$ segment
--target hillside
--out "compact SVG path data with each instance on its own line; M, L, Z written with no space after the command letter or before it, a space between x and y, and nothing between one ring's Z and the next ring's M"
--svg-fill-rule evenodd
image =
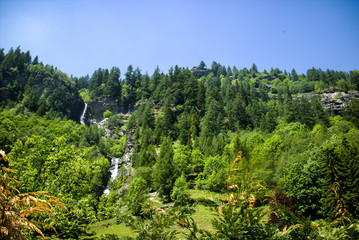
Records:
M47 220L44 216L35 216L34 220L47 222L55 227L58 233L44 227L43 234L63 239L95 238L104 239L117 239L116 232L100 237L89 230L91 225L105 220L115 226L126 224L136 230L125 236L140 239L173 239L187 235L187 239L267 239L295 239L299 237L317 239L333 239L354 238L358 236L359 200L359 70L348 72L310 68L305 74L299 74L293 69L289 72L275 68L259 71L254 63L250 69L223 66L214 61L209 69L203 63L192 69L175 66L165 73L157 67L151 76L130 65L122 78L119 68L96 70L91 77L70 77L53 66L46 65L17 48L6 54L0 50L0 150L4 150L10 161L9 167L18 173L13 175L21 184L20 192L46 191L65 204L69 212L59 211L54 219ZM23 231L29 239L36 238L36 232ZM215 215L210 216L208 207L213 207ZM85 125L79 122L83 114Z

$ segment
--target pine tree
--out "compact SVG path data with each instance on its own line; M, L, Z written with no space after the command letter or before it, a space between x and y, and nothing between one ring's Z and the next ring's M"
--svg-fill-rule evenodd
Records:
M333 197L332 189L328 187L335 183L339 186L337 193L344 206L355 219L359 216L359 152L358 147L354 142L350 141L347 137L343 136L340 142L334 138L334 142L322 150L324 158L323 161L323 173L326 184L325 188L326 192L325 198L323 200L324 210L328 217L334 217L334 215L337 199Z
M174 182L176 178L175 174L175 170L173 162L174 150L173 152L172 141L170 137L166 137L162 143L160 149L160 153L153 170L153 180L154 186L158 191L160 196L169 201Z
M125 201L129 210L131 210L132 214L136 215L140 214L143 209L144 204L147 199L148 191L146 185L147 185L145 180L142 177L133 179L129 187L126 197L126 201Z
M199 65L198 68L202 70L205 69L206 65L203 60L202 60Z
M197 104L198 110L201 116L203 116L205 109L206 90L204 85L202 81L200 81L198 87L198 93L196 97Z
M176 118L174 113L171 108L171 104L169 100L167 100L164 107L163 112L164 112L163 123L164 130L166 134L166 135L172 130L174 122L176 121Z

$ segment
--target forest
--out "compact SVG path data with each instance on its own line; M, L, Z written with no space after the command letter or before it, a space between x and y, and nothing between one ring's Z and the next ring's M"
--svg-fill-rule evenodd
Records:
M2 174L0 193L0 239L36 239L40 236L52 239L359 239L359 70L355 69L349 72L311 68L299 75L294 68L288 71L275 68L259 71L254 63L248 68L224 66L214 60L209 67L202 61L194 68L175 66L165 71L158 68L150 75L130 65L122 76L119 68L97 69L91 76L73 77L31 55L30 51L24 52L19 47L6 53L0 48L0 163Z

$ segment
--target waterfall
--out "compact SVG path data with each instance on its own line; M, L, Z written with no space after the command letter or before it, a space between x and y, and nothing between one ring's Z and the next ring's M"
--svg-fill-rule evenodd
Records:
M85 105L85 106L82 114L80 118L80 124L83 125L85 124L85 117L88 105L87 104L86 102Z
M131 161L131 156L133 152L133 143L130 138L129 138L126 144L126 147L125 152L120 163L118 158L112 158L111 161L110 171L111 173L111 181L115 180L118 174L118 166L123 167L125 171L121 171L121 177L126 177L126 182L128 179L128 177L134 173L134 169L132 168ZM107 185L105 190L104 191L105 196L108 196L110 192L109 187L109 185ZM119 189L119 192L123 191L124 188L127 189L129 185L129 182L126 184Z
M111 181L114 181L116 178L118 174L118 163L119 159L117 158L112 158L111 161L110 171L111 173ZM109 188L109 183L106 187L105 191L104 189L104 193L107 197L110 191Z

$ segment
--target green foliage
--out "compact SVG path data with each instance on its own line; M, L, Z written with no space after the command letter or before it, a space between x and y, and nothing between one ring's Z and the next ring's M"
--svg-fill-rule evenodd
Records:
M355 99L351 100L346 108L345 107L344 114L344 119L349 121L355 124L356 127L359 128L359 101L358 99Z
M267 239L271 234L267 232L264 223L260 221L263 216L263 214L259 208L252 208L247 206L243 203L231 204L221 206L217 214L216 213L217 218L213 219L213 227L215 228L218 239Z
M221 159L219 159L215 157L208 157L205 163L204 169L203 173L206 178L207 188L212 191L220 192L224 190L226 185L227 170L228 164L229 163L227 163Z
M195 222L187 221L193 231L189 236L207 239L233 237L237 231L244 238L253 238L243 230L256 231L262 238L274 230L272 239L318 238L344 238L355 235L357 231L354 221L358 216L358 141L358 101L354 99L348 102L340 115L330 117L317 93L340 88L356 97L358 88L358 70L349 73L311 68L304 74L298 75L294 69L289 73L276 68L260 73L254 63L251 68L236 69L213 62L208 75L197 79L189 69L176 66L164 73L157 67L151 76L129 66L122 80L118 68L96 70L91 77L69 77L55 67L42 64L36 57L32 62L30 52L23 52L18 48L5 54L0 50L0 147L16 160L12 165L18 172L23 191L45 190L58 197L69 206L70 215L60 214L60 221L56 223L62 238L78 238L85 230L87 225L96 218L110 218L120 211L124 198L117 191L126 181L124 176L110 183L111 192L106 198L102 193L108 179L109 158L122 156L128 143L134 144L131 161L136 170L135 179L141 179L145 189L157 190L163 198L181 203L187 208L187 195L183 185L185 181L200 189L222 192L228 187L228 169L236 168L236 175L231 177L231 186L236 186L231 206L224 206L218 213L216 223L218 236L197 228ZM285 227L270 226L270 230L257 207L249 208L249 196L255 196L255 204L265 205L265 193L257 189L259 181L265 187L275 188L279 186L292 200L298 214L293 216L283 205L278 205L277 212L283 219L293 217ZM100 100L112 100L124 112L132 112L130 117L105 111L104 117L108 117L106 126L111 133L109 138L104 138L104 129L96 125L82 126L66 119L79 120L84 103L95 103ZM315 226L308 217L318 219L324 215L338 220L330 227L325 221ZM161 235L147 228L148 220L138 220L143 231L148 231L144 237ZM242 157L233 165L229 165L240 151ZM139 207L134 207L128 200L127 205L139 213ZM132 192L130 196L136 200L142 199ZM163 237L172 237L168 231ZM200 68L205 68L205 64L201 61Z
M174 202L176 206L184 206L188 204L189 202L189 193L187 192L188 188L188 184L184 175L181 175L181 177L177 178L174 184L173 190L171 194L171 198Z
M155 189L157 189L161 197L166 198L164 199L169 200L171 191L172 191L173 185L176 178L175 174L175 170L173 160L173 156L174 154L172 146L172 140L168 137L161 143L160 153L155 164L153 172L153 181Z
M336 136L333 136L330 143L325 146L322 151L323 155L323 173L327 186L337 182L339 186L338 194L345 207L354 218L357 218L359 213L358 196L359 191L358 187L359 183L359 156L357 143L351 141L346 137L344 135L340 141ZM336 200L330 193L331 189L326 191L326 197L324 200L324 204L325 212L330 216L334 216L332 211L335 206Z
M173 160L175 167L176 175L178 176L185 175L189 174L191 165L190 166L191 158L191 151L188 146L182 145L181 144L177 150L175 151Z
M146 212L144 217L129 217L131 218L125 217L120 219L120 221L125 223L125 224L133 229L137 234L137 238L127 238L130 239L139 239L137 240L146 239L153 239L166 240L177 239L176 235L178 234L176 230L171 230L170 228L174 223L177 219L177 216L170 213L170 212L162 210L156 210L150 207Z
M126 200L125 201L128 208L132 213L132 214L137 215L141 213L144 209L145 203L147 199L148 191L146 182L143 178L139 177L141 178L136 178L132 180L126 196Z
M105 118L109 118L112 114L112 112L108 110L106 110L103 114L104 119Z
M279 185L294 201L295 207L306 216L311 216L312 218L316 218L320 217L322 208L320 200L322 198L323 192L322 186L323 182L321 171L321 166L322 156L317 148L309 150L294 157L288 164L284 171L283 177L280 181Z

